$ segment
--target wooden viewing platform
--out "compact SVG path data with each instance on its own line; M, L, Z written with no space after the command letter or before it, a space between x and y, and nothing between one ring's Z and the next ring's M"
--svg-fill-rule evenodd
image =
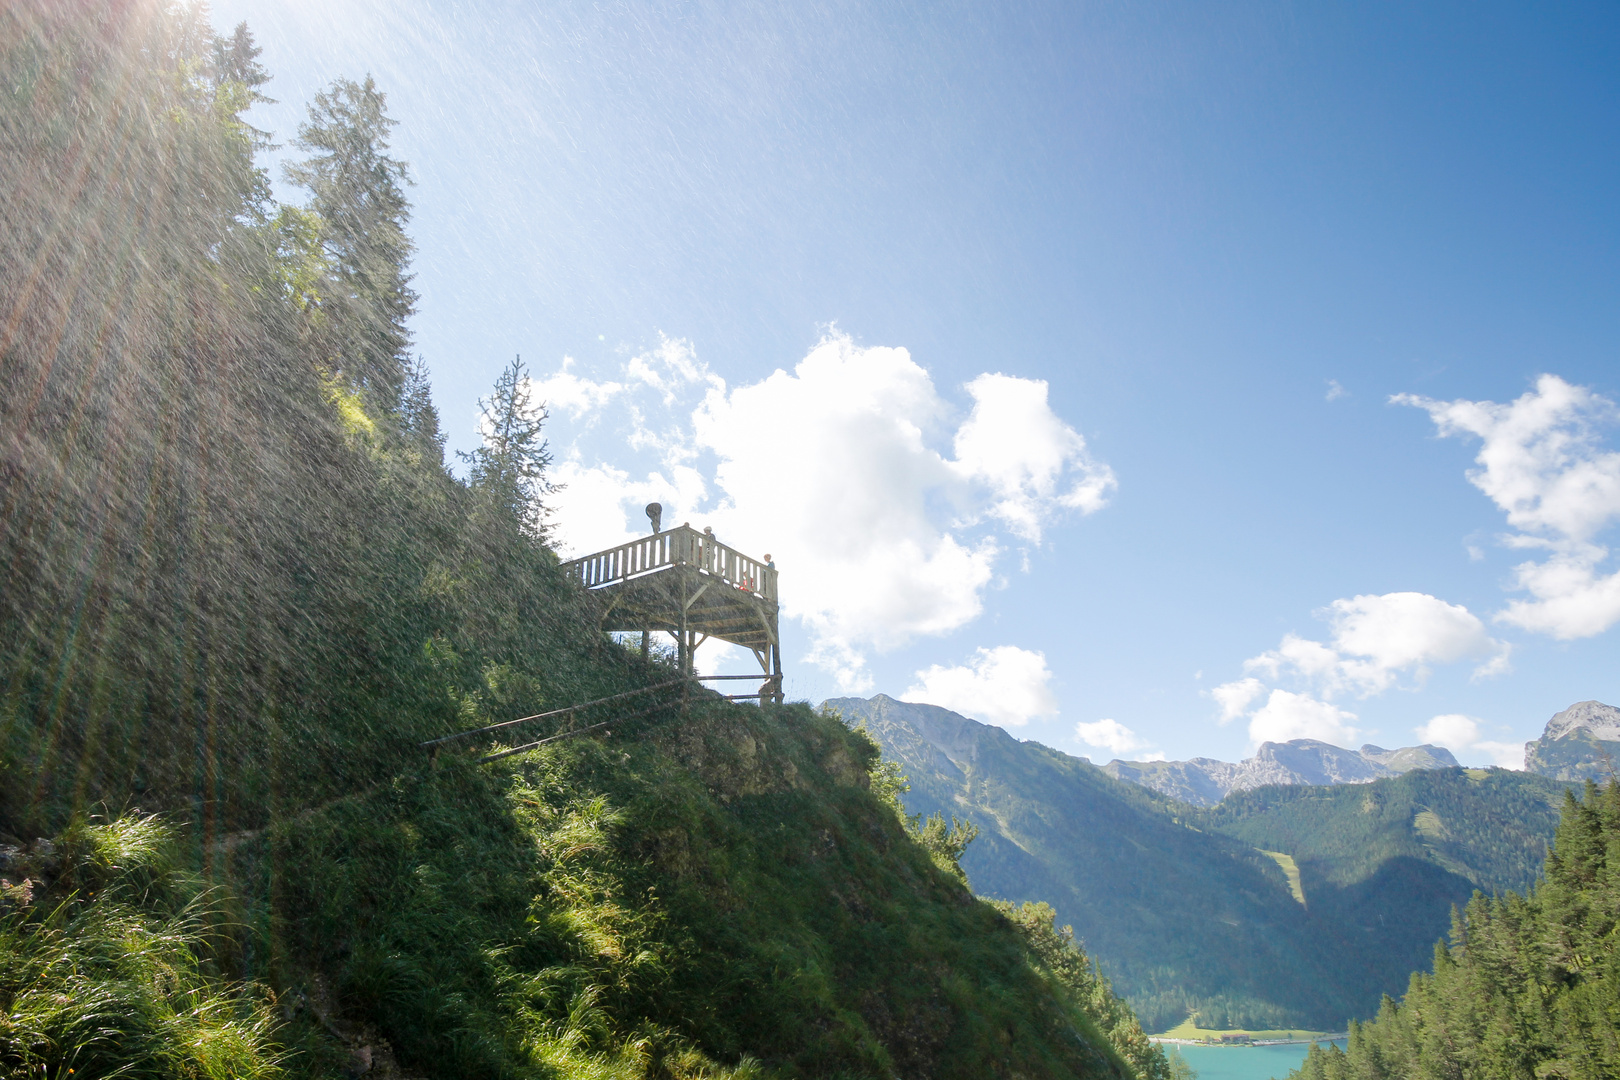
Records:
M678 665L682 673L691 674L695 649L711 637L739 645L754 653L762 669L761 702L782 702L782 672L778 630L777 571L772 564L751 558L686 525L657 532L659 511L654 504L647 509L656 532L635 541L563 563L563 571L600 599L600 628L605 631L642 631L644 655L652 632L666 632L676 637Z

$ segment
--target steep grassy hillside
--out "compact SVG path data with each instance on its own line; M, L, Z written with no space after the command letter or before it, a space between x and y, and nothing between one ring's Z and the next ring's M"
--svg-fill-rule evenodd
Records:
M363 1058L431 1076L682 1076L717 1075L1132 1076L1132 1072L1054 966L1033 952L1027 931L967 893L866 789L874 747L802 707L766 711L711 702L621 725L610 738L569 740L489 766L447 753L418 770L229 843L214 878L230 889L207 898L216 935L234 926L207 954L255 980L247 993L192 976L209 1008L180 1009L180 1031L232 1013L257 1030L265 1058L290 1052L289 1073L328 1076ZM102 1033L79 1011L108 1007L93 995L75 1007L41 1008L54 989L39 941L57 929L93 941L109 914L69 843L10 855L9 872L41 892L5 916L0 944L0 999L29 1021L30 1038L0 1026L0 1061L88 1067L129 1064L127 1042L143 1047L136 1069L183 1050L164 1042L161 1017L125 1020L135 1031ZM110 964L107 997L140 998L141 965L160 966L158 947L140 939L121 973ZM113 925L144 918L154 939L168 939L143 892L125 888ZM1145 1044L1135 1048L1148 1074L1164 1070ZM294 1018L278 1029L268 1003ZM92 909L64 917L59 902Z
M411 308L402 163L389 158L386 101L371 83L339 82L316 102L298 140L309 205L276 206L254 157L264 140L240 119L265 77L246 29L218 40L197 8L27 0L0 9L0 545L0 1066L8 1075L576 1077L1167 1077L1166 1063L1042 908L995 908L966 891L948 844L907 824L870 780L878 755L870 741L799 706L757 710L689 688L530 727L525 736L590 732L486 763L487 744L423 750L422 740L672 680L668 665L642 660L597 632L595 604L561 574L536 509L547 458L516 367L490 400L497 422L461 482L445 471L437 419L404 325Z
M1089 763L934 707L897 702L880 695L872 700L836 699L826 704L868 728L910 777L912 810L963 816L982 830L962 862L975 889L991 897L1050 899L1153 1030L1167 1030L1195 1010L1206 1027L1337 1029L1350 1016L1370 1016L1383 993L1397 991L1447 929L1451 905L1465 903L1476 888L1494 892L1521 885L1534 873L1554 827L1561 785L1525 774L1454 769L1417 772L1364 785L1264 788L1234 795L1209 811L1190 807L1109 777ZM1297 895L1287 875L1289 865L1299 874Z
M325 971L346 1017L387 1040L403 1059L457 1076L516 1072L535 1058L583 1070L593 1052L620 1059L626 1076L684 1053L701 1062L752 1059L791 1075L1126 1075L1107 1040L1055 987L1007 919L969 896L865 789L873 749L799 707L767 712L715 703L658 720L627 723L607 739L565 742L493 767L446 755L421 774L281 829L239 853L239 874L268 902L277 887L275 944L285 953L284 984L307 985Z

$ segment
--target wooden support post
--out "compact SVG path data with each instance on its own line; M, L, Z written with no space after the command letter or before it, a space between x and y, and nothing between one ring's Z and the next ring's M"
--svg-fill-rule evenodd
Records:
M688 627L688 611L690 603L687 594L687 582L683 571L677 571L682 573L680 589L680 628L678 636L678 668L682 675L690 675L692 660Z
M641 657L644 662L650 661L650 631L643 630L641 641Z

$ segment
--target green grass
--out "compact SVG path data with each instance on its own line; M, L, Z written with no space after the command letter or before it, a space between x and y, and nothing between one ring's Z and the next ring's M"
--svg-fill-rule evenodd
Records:
M1245 1036L1257 1040L1282 1039L1304 1039L1323 1038L1332 1033L1292 1029L1255 1030L1238 1028L1224 1029L1199 1028L1191 1019L1177 1026L1152 1037L1197 1040L1207 1039L1217 1041L1224 1036Z
M448 1076L544 1075L547 1065L569 1075L753 1075L751 1070L802 1076L997 1075L1013 1063L1024 1075L1125 1074L1106 1037L1033 966L1017 932L997 911L973 899L862 785L872 750L859 736L800 707L772 711L715 705L683 720L601 741L577 740L485 767L448 755L426 774L277 833L265 854L286 884L289 964L339 973L338 993L356 1020L377 1030L407 1064Z
M1296 901L1302 906L1307 906L1305 895L1301 884L1300 871L1293 857L1281 852L1261 850L1263 854L1274 860L1283 871L1286 876L1290 891Z
M79 826L7 868L0 932L0 1063L10 1075L238 1078L339 1076L361 1055L427 1077L755 1080L770 1077L1073 1077L1168 1080L1171 1068L1068 937L1051 926L1051 909L998 907L972 897L957 871L867 785L876 749L864 736L798 705L767 711L712 702L677 718L616 724L611 738L570 740L484 766L457 752L422 761L422 769L284 820L215 854L215 886L182 869L191 861L179 834L149 815Z
M274 1039L273 997L262 988L222 978L212 960L221 928L212 896L195 878L179 870L177 846L168 828L155 818L135 816L106 823L76 823L53 845L39 845L7 861L0 905L0 1071L16 1077L118 1076L136 1078L192 1077L209 1080L254 1080L280 1076L283 1052Z

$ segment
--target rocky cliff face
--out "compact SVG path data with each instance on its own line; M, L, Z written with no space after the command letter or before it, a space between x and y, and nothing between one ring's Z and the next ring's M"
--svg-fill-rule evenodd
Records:
M1458 763L1448 750L1430 744L1391 750L1368 744L1356 752L1314 740L1302 739L1281 743L1265 742L1254 756L1236 764L1202 757L1182 762L1128 762L1115 759L1103 768L1112 777L1135 783L1192 805L1209 806L1220 802L1229 792L1271 785L1321 785L1364 783L1416 769L1456 767Z
M1541 738L1526 744L1526 770L1558 780L1603 780L1616 774L1620 754L1620 709L1594 700L1573 704L1550 719Z

